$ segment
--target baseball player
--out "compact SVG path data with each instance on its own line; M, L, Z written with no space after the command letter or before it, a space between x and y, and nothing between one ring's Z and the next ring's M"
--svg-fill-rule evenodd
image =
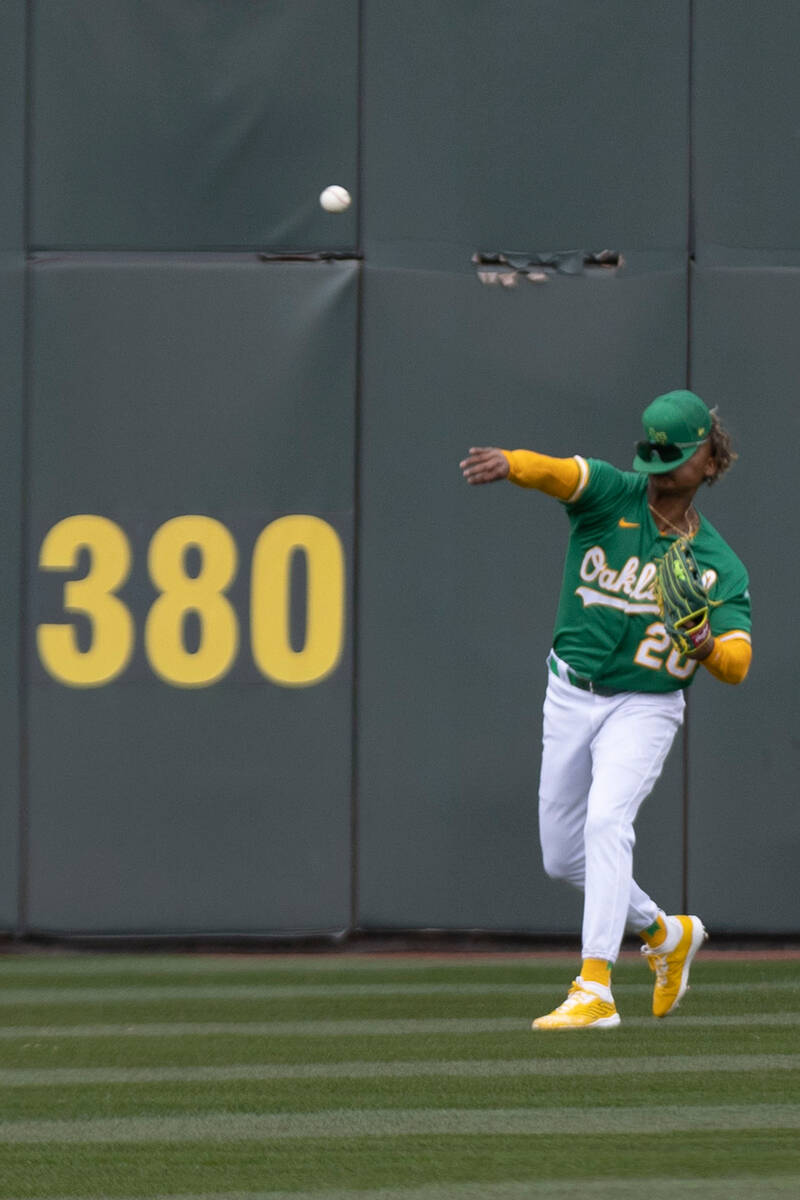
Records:
M552 651L549 655L539 799L540 836L545 870L551 877L565 880L584 891L581 970L562 1005L532 1023L536 1030L616 1027L620 1021L611 990L611 974L626 928L637 932L654 975L653 1014L662 1018L675 1010L686 990L691 962L707 935L698 916L666 914L633 880L634 819L653 787L684 716L684 692L701 668L728 685L743 682L751 661L749 578L740 560L693 504L699 486L716 482L736 458L720 420L696 394L681 389L658 397L642 413L644 439L638 443L631 473L606 462L584 457L554 458L527 450L474 447L460 465L464 476L473 486L504 479L559 499L568 513L570 532Z

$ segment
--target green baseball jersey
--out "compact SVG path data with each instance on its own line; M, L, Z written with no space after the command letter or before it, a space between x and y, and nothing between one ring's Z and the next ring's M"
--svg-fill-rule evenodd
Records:
M581 483L569 501L564 502L571 526L553 644L556 653L576 671L600 686L619 691L666 692L684 688L690 683L699 663L678 655L661 622L654 589L657 562L676 535L659 533L648 506L647 475L619 470L607 462L575 456L581 470ZM742 563L712 525L703 516L691 544L711 600L720 602L710 609L710 626L715 637L734 630L749 636L751 623L748 575Z

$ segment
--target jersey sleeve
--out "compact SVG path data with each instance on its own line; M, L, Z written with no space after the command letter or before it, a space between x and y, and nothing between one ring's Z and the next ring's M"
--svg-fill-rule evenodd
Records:
M739 635L749 641L751 629L751 606L749 584L747 573L743 570L722 583L718 596L713 588L710 593L711 599L721 601L712 605L709 615L709 621L712 633L717 638L722 638L726 635Z
M635 495L638 484L637 477L628 472L623 472L606 461L590 458L582 461L585 468L582 484L565 503L571 520L577 524L602 526L617 515L626 502Z

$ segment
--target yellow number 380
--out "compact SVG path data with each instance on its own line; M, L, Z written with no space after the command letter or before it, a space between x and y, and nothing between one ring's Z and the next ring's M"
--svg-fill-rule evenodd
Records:
M296 514L277 519L262 529L253 548L250 595L251 652L257 669L269 680L283 686L308 686L319 682L334 670L341 656L345 633L345 555L335 528L317 516ZM205 687L222 679L232 667L239 651L239 620L226 594L236 577L239 551L227 526L209 516L187 515L173 518L159 527L150 541L147 561L150 578L158 594L144 621L144 649L152 671L167 684L180 687ZM64 614L81 614L90 622L91 638L87 650L80 647L74 622L44 623L37 627L37 649L44 668L60 683L75 687L95 687L110 683L124 672L133 654L136 634L133 616L118 594L131 573L132 553L126 533L114 522L100 515L73 515L59 522L44 537L38 563L44 571L75 571L82 552L89 552L89 572L82 578L64 582ZM307 566L305 644L295 649L290 636L291 561L296 552L305 554ZM199 618L200 634L198 646L189 651L184 634L187 615ZM200 568L196 576L186 573L187 550L200 552Z

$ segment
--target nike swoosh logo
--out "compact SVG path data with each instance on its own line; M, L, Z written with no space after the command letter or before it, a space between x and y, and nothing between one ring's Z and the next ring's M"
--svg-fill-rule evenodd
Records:
M621 518L619 521L619 526L622 528L636 528L640 527L640 523L636 522L631 522Z

